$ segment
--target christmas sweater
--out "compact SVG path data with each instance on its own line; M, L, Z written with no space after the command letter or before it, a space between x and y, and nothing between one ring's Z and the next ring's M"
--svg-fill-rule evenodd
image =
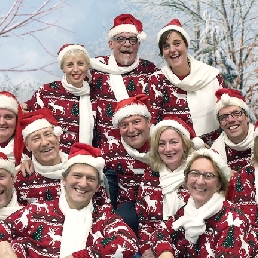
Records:
M140 186L137 200L136 205L136 212L138 216L139 222L138 238L139 242L139 247L142 255L147 249L151 248L151 237L154 232L156 228L163 219L163 197L162 190L160 186L159 176L159 172L156 172L148 170L144 175L143 181ZM186 203L190 195L188 191L181 185L177 190L178 197Z
M125 149L122 144L120 140L117 140L118 145L113 146L108 144L103 145L103 149L104 155L102 156L106 159L106 164L104 172L108 170L113 170L117 176L118 192L117 205L121 204L125 202L135 202L138 194L138 190L141 182L142 182L142 178L145 172L149 166L146 164L130 156ZM147 153L149 149L149 142L146 142L141 148L137 149L140 153Z
M29 111L37 110L45 107L52 110L54 116L58 122L58 125L63 129L63 133L60 137L60 149L64 152L68 154L71 147L74 143L79 141L79 101L80 97L74 95L65 90L62 85L61 81L54 81L53 83L45 84L37 90L34 94L31 99L26 102ZM94 106L92 106L93 113L95 110Z
M233 197L232 201L249 219L257 235L257 240L258 238L258 213L257 204L255 198L256 194L255 179L255 170L253 166L252 165L248 165L243 168L237 173L235 173L231 180L235 186L234 191L232 195Z
M178 117L183 120L193 128L193 124L190 111L187 100L187 92L178 87L174 86L164 75L161 71L160 71L153 74L150 78L148 83L148 87L147 91L150 96L154 96L154 102L152 102L151 109L152 122L155 123L162 121L165 116L173 115ZM211 146L213 142L217 139L220 133L218 123L218 128L215 130L203 135L197 135L202 138L205 143ZM219 75L217 76L218 84L217 90L218 89L225 86L221 76ZM196 102L202 104L201 100L196 99ZM215 91L209 93L215 95ZM206 107L200 107L201 110ZM209 124L209 119L206 123Z
M152 240L154 252L159 256L165 250L172 252L175 258L192 257L204 258L211 257L239 257L243 258L250 257L258 257L258 241L253 230L248 220L242 212L235 207L235 205L228 201L224 201L222 209L217 213L208 219L205 220L206 226L206 230L199 238L196 244L193 244L186 239L184 230L181 226L177 232L172 227L173 222L184 215L184 208L179 209L175 216L171 217L167 222L161 222L158 228L153 235Z
M42 203L33 203L14 213L5 220L0 222L0 241L9 241L18 258L43 258L45 257L60 258L60 249L63 226L65 218L59 207L59 199ZM71 254L74 258L103 257L132 257L138 250L136 237L132 231L122 220L119 216L111 212L110 205L98 206L93 202L94 208L92 215L93 222L91 230L85 244L85 249Z
M92 70L91 92L91 96L94 106L97 107L96 114L96 127L94 143L95 146L102 149L103 142L108 142L113 145L115 145L114 137L117 133L117 130L113 127L112 123L112 119L117 102L114 94L109 84L109 74L101 72L96 70ZM153 63L147 60L140 59L138 67L133 70L132 71L122 75L124 83L126 87L129 97L131 97L145 92L149 76L157 69ZM109 56L103 57L98 57L103 63L108 64L108 60ZM154 97L150 96L150 102L151 104Z

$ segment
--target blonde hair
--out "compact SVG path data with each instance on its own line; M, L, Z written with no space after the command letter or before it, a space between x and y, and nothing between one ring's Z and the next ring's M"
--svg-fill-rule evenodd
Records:
M151 169L155 171L159 171L164 164L165 164L160 157L160 156L158 152L160 137L163 132L168 129L171 129L178 133L181 138L183 143L184 153L182 159L185 160L192 153L193 149L193 144L191 140L185 137L185 136L182 132L175 128L171 126L165 126L158 128L155 132L151 137L150 151L149 154L150 165Z
M68 51L67 51L63 57L60 63L60 68L63 69L63 66L66 59L71 56L83 56L83 57L86 62L86 64L89 68L90 64L90 59L88 55L83 51L79 49L72 49Z
M218 174L218 178L220 183L221 183L221 187L219 190L219 192L223 194L225 196L227 192L229 184L229 183L225 175L218 166L213 160L210 156L203 154L195 153L194 152L193 157L187 165L184 172L185 178L185 186L186 186L188 178L189 172L190 174L190 169L194 161L200 158L205 158L211 161L214 167Z

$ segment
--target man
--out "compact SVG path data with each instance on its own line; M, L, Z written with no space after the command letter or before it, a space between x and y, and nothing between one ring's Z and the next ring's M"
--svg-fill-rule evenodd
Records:
M217 99L216 106L217 116L220 126L223 131L221 134L213 144L211 148L215 149L227 162L231 169L235 171L239 171L243 167L250 163L251 159L251 149L253 145L253 141L254 127L250 122L248 115L248 107L246 103L244 98L239 91L232 89L228 89L224 88L216 91L216 95Z
M146 169L148 168L148 161L146 153L149 149L150 127L151 126L150 119L149 105L148 96L141 94L121 101L117 104L113 118L113 126L119 129L120 137L104 144L103 149L106 161L105 174L109 182L109 187L112 203L116 211L133 230L136 234L138 227L138 221L135 210L135 204L139 187Z
M155 65L149 61L138 58L138 52L141 42L145 40L146 34L143 32L142 23L129 14L121 14L114 19L114 25L109 32L109 46L112 51L110 56L99 57L95 59L91 59L92 76L91 89L91 95L94 111L96 108L96 132L94 144L101 149L104 142L108 141L114 138L116 131L113 127L111 119L114 113L116 103L124 99L146 92L148 79L149 75L156 71Z
M47 257L59 258L70 257L132 257L138 250L136 238L132 231L121 219L118 215L112 213L109 204L98 206L94 200L93 196L98 191L103 175L104 159L100 157L100 150L96 149L89 145L80 143L75 143L72 147L63 174L62 182L63 186L60 198L53 201L49 201L40 203L33 203L8 217L6 220L0 223L0 233L2 241L8 241L18 257L36 257L40 258Z
M16 191L13 185L15 180L16 172L14 162L10 161L4 153L0 152L0 221L5 219L14 212L22 208L22 206L17 202L17 198Z
M17 190L18 199L21 204L26 205L31 202L36 201L54 200L60 193L60 183L64 169L64 165L67 160L68 155L59 150L59 137L62 133L62 129L57 124L57 122L49 109L45 108L39 110L30 112L22 116L20 120L20 125L22 132L23 140L27 149L32 155L32 162L36 173L23 177L21 170L18 174L14 185Z

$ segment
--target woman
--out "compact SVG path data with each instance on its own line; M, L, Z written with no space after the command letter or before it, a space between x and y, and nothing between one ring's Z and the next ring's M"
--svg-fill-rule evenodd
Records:
M23 144L21 131L18 122L18 120L22 114L22 111L20 105L15 96L10 93L6 91L1 91L0 94L0 152L3 152L8 158L8 160L14 162L17 167L20 163L24 144Z
M195 133L183 120L171 117L167 117L156 125L152 130L150 153L149 154L151 171L144 174L143 180L139 189L138 198L136 205L136 209L139 220L139 231L138 229L140 252L142 253L142 257L155 257L150 248L151 244L150 238L155 229L158 222L169 219L167 217L174 215L178 209L184 205L189 197L189 192L183 187L185 162L187 157L192 151L193 147L198 148L203 147L203 143L201 139L196 138L192 141L191 139L195 137Z
M195 152L188 158L185 173L185 184L190 194L187 204L178 210L177 213L166 222L161 222L158 229L153 235L152 241L153 245L153 249L157 256L161 258L176 257L258 257L258 242L254 232L245 215L230 202L225 200L225 194L226 194L230 177L230 169L220 155L211 149L200 149Z
M68 153L73 143L78 142L92 144L93 130L94 124L93 111L89 95L90 89L88 82L84 80L87 74L90 61L89 56L84 46L69 44L62 47L58 53L58 60L61 68L64 74L61 81L56 81L44 85L36 91L32 98L23 105L23 109L28 111L35 110L46 107L52 110L54 116L62 128L64 133L61 135L60 142L60 147L63 152Z
M174 19L161 30L157 36L160 52L160 56L164 57L166 63L159 72L155 72L151 77L149 81L148 87L150 95L155 95L156 103L153 103L153 121L160 121L165 116L171 114L178 116L191 126L199 137L203 139L205 143L211 146L212 142L219 136L219 124L216 118L215 109L215 104L216 100L215 95L216 90L225 86L221 76L219 74L219 70L197 60L188 54L188 48L190 44L190 39L188 34L181 26L179 20Z

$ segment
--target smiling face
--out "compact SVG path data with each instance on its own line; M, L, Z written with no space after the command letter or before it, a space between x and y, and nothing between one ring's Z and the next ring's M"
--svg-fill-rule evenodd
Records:
M167 166L172 171L179 167L183 163L184 147L183 141L181 137L174 129L170 128L168 128L163 131L160 136L159 143L158 152L161 159Z
M16 117L15 113L9 110L10 109L0 108L0 143L6 142L9 141L14 134L16 126Z
M63 67L63 71L66 75L67 82L77 88L78 88L82 87L84 79L86 76L87 70L89 69L89 65L83 54L68 54L68 55L64 57Z
M59 152L59 144L58 137L55 135L52 127L47 127L49 128L44 128L36 131L30 134L26 139L26 146L29 151L31 151L36 160L42 165L45 166L52 166L60 163L62 161L61 160Z
M163 45L162 47L163 51L163 55L167 63L171 68L174 74L179 75L186 75L190 72L190 68L188 64L187 57L187 48L183 39L181 35L177 32L173 31L167 36L167 40L166 41Z
M201 176L197 178L192 178L190 174L187 175L187 179L186 184L188 190L194 201L196 208L198 208L205 204L213 195L216 192L221 189L221 184L219 179L219 175L214 166L212 162L212 161L207 158L202 157L195 160L194 160L190 167L190 171L192 170L197 171L201 173L206 173L208 172L213 174L218 177L208 180L206 180Z
M137 35L132 33L118 33L113 39L109 40L109 46L112 51L113 49L113 52L115 59L117 62L118 63L125 66L129 66L135 62L137 54L139 49L140 43L138 42L135 44L131 44L128 39L122 44L118 43L118 42L116 39L119 37L127 37L125 38L133 37L137 37Z
M13 194L13 187L14 179L12 175L7 171L4 169L0 168L0 209L7 206L10 202Z
M236 118L233 118L230 114L228 117L225 121L221 121L220 124L221 128L226 134L231 141L236 144L241 142L247 137L248 133L249 126L248 125L249 121L249 117L246 114L242 113L242 115ZM223 108L219 110L218 116L229 114L236 111L242 111L242 109L238 106L228 106Z
M79 210L87 206L95 193L99 188L99 182L98 171L90 165L82 164L74 164L70 169L68 174L62 181L65 188L66 194L66 198L70 208Z
M144 117L139 115L132 115L132 116L125 118L120 121L118 127L119 125L120 134L124 141L130 146L136 149L142 147L146 141L148 141L150 137L150 121Z

